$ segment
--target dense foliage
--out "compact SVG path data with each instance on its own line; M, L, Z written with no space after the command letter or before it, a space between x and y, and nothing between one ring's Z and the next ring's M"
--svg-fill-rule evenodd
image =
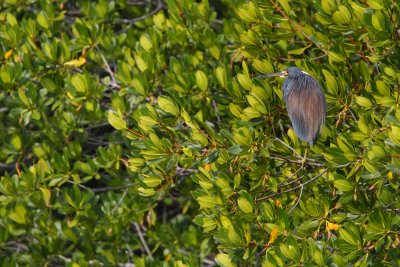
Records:
M4 0L0 9L0 218L0 266L252 266L371 266L400 264L400 205L398 192L400 165L400 112L399 108L400 54L400 4L394 0L339 1L335 0L311 1L266 0L260 1L223 0L219 1L165 0L131 1ZM283 101L280 79L255 79L256 75L282 70L294 64L316 77L323 88L328 102L327 118L318 143L313 149L297 138L290 125Z

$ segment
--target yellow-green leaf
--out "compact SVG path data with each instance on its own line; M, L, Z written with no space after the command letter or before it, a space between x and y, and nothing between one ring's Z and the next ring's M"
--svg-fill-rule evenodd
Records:
M218 204L215 198L211 196L205 195L204 196L200 196L196 199L198 202L201 208L212 208L216 206Z
M64 66L77 67L79 67L85 64L86 63L86 59L83 57L79 57L78 59L74 59L65 63L64 62Z
M343 179L338 179L334 181L334 186L340 190L345 192L346 191L351 191L353 188L352 184L347 180Z
M49 189L45 188L40 188L41 192L42 192L42 196L46 206L49 207L50 207L51 191Z
M146 52L150 52L150 51L153 47L153 46L148 36L143 34L143 35L140 36L140 44Z
M216 76L218 81L221 86L225 88L227 85L227 77L225 68L221 66L218 66L215 71Z
M45 29L47 29L49 26L49 22L47 16L44 12L45 11L41 11L37 16L37 20L39 25Z
M240 84L244 89L249 90L251 89L252 83L251 79L247 76L245 74L239 73L237 76L238 80Z
M161 110L162 110L173 115L177 116L180 114L179 111L178 107L175 104L169 97L165 96L159 96L158 99L158 104Z
M196 82L197 85L202 91L206 91L208 86L208 79L206 75L203 71L199 70L197 70L195 74Z
M117 114L111 111L109 111L108 114L108 120L111 125L116 129L119 130L123 130L127 129L127 125L123 118Z
M245 213L251 213L253 211L253 207L252 203L247 200L247 199L243 197L239 197L237 201L238 203L239 208Z
M217 263L218 264L223 267L235 267L236 265L231 260L228 254L218 254L215 259Z
M19 224L26 224L26 212L27 212L25 207L19 204L17 204L17 205L13 211L8 214L8 217L15 222Z

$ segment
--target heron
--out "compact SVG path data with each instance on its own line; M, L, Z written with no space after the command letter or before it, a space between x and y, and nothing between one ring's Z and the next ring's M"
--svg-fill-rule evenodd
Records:
M320 130L325 122L326 106L326 102L324 94L317 80L309 74L297 67L288 67L283 71L275 73L262 75L257 77L265 77L278 76L285 79L282 87L287 110L294 131L300 140L307 142L312 147L317 143Z

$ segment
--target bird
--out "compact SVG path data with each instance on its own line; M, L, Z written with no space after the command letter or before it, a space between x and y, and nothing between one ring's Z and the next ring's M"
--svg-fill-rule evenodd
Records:
M318 81L308 73L297 67L292 66L287 68L283 71L275 73L261 75L256 78L278 76L285 79L282 88L287 111L294 130L299 139L308 143L312 147L317 143L321 127L325 124L326 108L326 102L324 94Z

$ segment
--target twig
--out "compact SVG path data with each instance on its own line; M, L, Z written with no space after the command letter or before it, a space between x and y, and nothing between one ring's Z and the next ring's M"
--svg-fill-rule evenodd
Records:
M281 143L295 153L298 157L302 158L302 156L296 151L291 147L284 142L278 138L274 137L274 139L275 139Z
M293 163L298 165L302 165L303 163L301 160L295 160L284 158L280 156L274 155L275 156L270 156L270 158L279 160L281 161ZM325 167L325 165L321 163L313 162L311 162L307 160L304 164L307 165L317 167Z
M119 19L114 23L127 24L129 25L122 30L121 29L120 33L124 33L125 32L135 23L139 21L143 20L152 16L162 9L163 8L163 4L161 0L158 0L157 3L157 7L153 10L147 14L131 19Z
M71 259L64 256L60 254L58 255L57 256L66 263L70 263L72 260Z
M139 183L126 184L126 185L111 187L107 187L91 188L78 183L76 183L72 181L68 181L66 182L72 184L76 185L81 188L87 190L89 190L95 193L112 191L113 190L127 189L134 186L138 185Z
M176 174L180 176L187 176L197 172L199 171L196 169L188 169L177 166L175 170L176 170Z
M120 87L120 86L116 81L114 72L111 69L105 57L98 46L97 44L95 47L101 58L105 66L106 71L107 71L110 76L112 81L111 82L111 89L119 89Z
M296 171L291 175L289 175L291 176L287 178L285 177L283 178L286 178L285 181L282 182L277 185L280 186L282 185L285 186L284 183L287 182L287 181L292 179L302 168L298 168L297 171Z
M290 178L288 179L279 184L278 183L278 187L284 187L294 183L302 179L303 179L303 177L307 175L307 174L308 173L304 174L298 178L295 179L290 181L291 182L286 181L292 178ZM299 168L300 171L303 168ZM293 178L293 175L292 176Z
M115 207L111 210L111 213L115 213L113 212L120 206L128 191L128 187L127 190L126 188L122 195Z
M216 114L218 123L222 122L221 121L220 116L218 114L218 109L215 101L213 98L212 103L215 113Z
M300 191L300 193L298 197L294 206L289 210L288 214L290 214L296 207L299 203L300 199L301 199L304 187L305 186L301 186Z
M115 190L126 189L137 185L140 183L131 183L133 184L129 184L121 186L110 187L94 188L88 188L91 190L96 193L101 192L105 192Z
M273 193L273 194L255 199L255 202L257 202L268 199L285 194L303 187L317 179L327 172L329 169L330 168L325 168L322 172L309 180L297 186L281 192Z
M148 256L151 260L154 260L153 256L145 240L142 232L141 231L139 224L136 222L133 223L133 224L135 227L138 235L142 244L144 249L146 252Z

